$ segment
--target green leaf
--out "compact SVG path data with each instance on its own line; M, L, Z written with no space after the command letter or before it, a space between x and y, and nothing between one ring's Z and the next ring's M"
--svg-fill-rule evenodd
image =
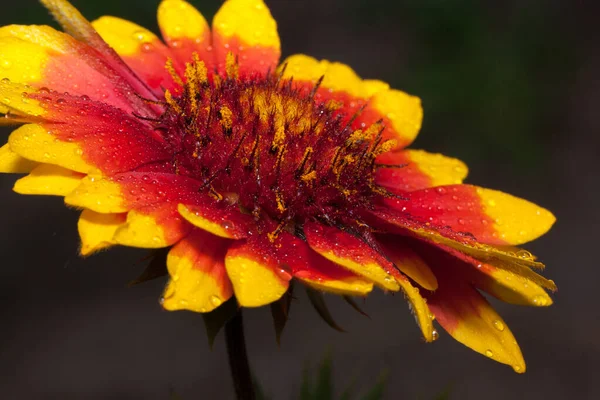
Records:
M323 360L320 365L315 389L314 394L312 398L315 400L333 400L333 392L334 390L332 376L332 361L331 352L328 352Z
M270 400L270 398L269 397L265 395L265 393L261 384L255 375L253 375L252 379L255 392L256 400Z
M306 286L306 290L310 301L315 309L324 321L332 328L341 332L345 332L334 320L326 305L322 292L314 290Z
M435 397L435 400L449 400L452 389L452 384L449 384L444 390L444 391Z
M216 337L224 325L235 316L238 310L238 306L237 301L233 295L230 299L211 312L202 314L208 338L210 348L212 348Z
M355 301L353 297L349 296L343 296L344 300L349 304L359 313L370 319L370 316L361 309Z
M140 276L133 281L129 282L128 286L130 287L155 279L160 278L168 274L166 262L168 253L171 248L162 248L152 252L148 257L143 260L151 259L149 263Z
M291 302L293 297L293 286L291 281L288 291L277 301L270 304L271 312L276 335L276 340L278 345L282 344L281 343L281 337L289 316L289 310L291 306Z
M375 386L366 394L360 400L379 400L383 399L385 388L387 384L387 380L389 374L387 370L386 370L381 373Z

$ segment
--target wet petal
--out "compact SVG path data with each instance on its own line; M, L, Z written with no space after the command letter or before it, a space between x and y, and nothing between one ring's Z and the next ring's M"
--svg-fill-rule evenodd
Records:
M171 311L185 309L198 312L210 312L232 297L233 291L224 263L227 250L231 242L217 237L208 233L196 230L172 248L167 258L167 267L171 278L165 290L162 302L164 308Z
M126 222L127 214L103 214L88 210L84 210L81 214L78 223L78 229L81 240L80 254L84 257L97 251L111 246L116 244L113 238L116 231L120 227Z
M329 227L317 223L309 222L304 225L304 232L311 248L329 260L349 270L370 280L385 289L393 291L398 291L400 287L392 274L397 273L394 266L369 246L362 241L351 235L335 228Z
M436 290L438 285L437 279L427 264L416 252L411 249L407 243L404 243L405 239L399 236L386 235L379 240L386 255L401 271L417 283L422 287L428 290Z
M277 260L269 254L269 250L257 245L259 243L244 241L235 242L229 249L225 259L225 264L229 277L232 282L236 298L242 307L259 307L276 301L287 291L291 275L282 273L278 270L279 266Z
M35 167L39 165L37 162L26 159L11 150L9 144L5 144L4 146L0 147L0 173L28 173L32 171Z
M292 78L296 88L307 93L311 92L321 77L324 78L314 97L316 103L324 103L333 102L339 104L337 110L344 113L347 121L353 118L352 129L362 129L382 120L385 127L384 139L396 139L396 148L402 148L411 143L417 135L420 128L423 114L420 99L398 90L390 89L388 85L379 81L363 80L348 66L340 63L325 61L319 61L311 57L303 55L293 55L283 62L280 71L285 67L283 78Z
M79 144L59 140L53 136L45 129L39 125L29 124L21 127L16 130L10 135L9 140L10 149L19 155L28 159L39 162L53 164L68 169L79 172L86 173L94 171L93 167L82 159L83 152Z
M213 19L213 45L219 71L224 72L226 63L226 55L232 51L239 61L240 74L259 73L264 73L269 70L274 71L278 64L281 53L279 36L277 30L277 25L269 10L262 0L226 0Z
M85 95L93 99L102 101L130 112L136 110L142 113L150 108L139 98L134 95L135 89L126 83L123 77L101 59L95 50L65 34L46 26L26 26L13 25L0 28L0 54L4 67L0 72L0 78L9 80L14 83L26 84L39 88L50 88L62 93L67 92L73 95ZM140 88L139 93L144 95L145 91Z
M33 169L30 174L16 181L13 190L19 194L34 195L48 195L65 196L72 192L81 182L82 178L86 175L60 167L48 164L42 164Z
M467 175L468 170L465 164L458 159L447 157L441 154L430 153L420 150L402 150L404 151L391 152L385 153L378 157L377 162L389 166L402 166L399 168L383 167L378 169L376 173L376 183L396 193L416 190L445 185L460 184Z
M229 205L224 202L211 201L206 204L200 205L188 206L181 204L178 207L179 213L189 222L195 226L222 238L237 239L246 238L253 225L251 217L243 214L239 211L239 207L235 205Z
M523 257L509 250L479 243L470 235L456 232L448 228L439 227L432 229L425 224L408 219L397 214L391 213L387 210L379 210L374 213L380 218L390 224L386 229L394 229L394 225L398 228L396 233L417 238L448 252L468 255L482 262L487 263L495 267L515 274L525 278L551 291L557 291L555 283L533 272L530 268L543 269L544 265L533 258Z
M291 273L295 278L316 289L341 295L364 296L371 292L373 286L372 282L326 259L311 249L305 242L286 232L281 232L270 244L263 238L264 243L263 247L269 249L269 251L277 261L277 266L281 275Z
M192 56L195 51L199 56L200 60L204 61L209 71L213 69L214 63L214 52L212 51L211 36L211 32L206 20L198 10L184 0L163 0L160 4L158 10L158 23L165 41L178 61L183 64L192 60Z
M453 185L415 191L404 195L405 199L387 199L386 204L417 220L434 226L447 227L457 232L467 232L475 237L478 242L497 245L518 245L532 240L546 233L555 221L554 216L548 211L532 203L501 192L468 185Z
M458 341L477 352L502 363L512 366L515 371L520 373L525 372L525 363L519 347L513 335L506 324L480 293L469 285L448 275L440 276L439 272L442 268L436 270L440 282L439 288L427 296L429 307L442 327Z
M414 287L406 277L401 277L396 279L401 287L404 294L409 302L416 321L421 331L426 342L431 342L435 340L431 313L426 301L421 295L418 289Z
M169 246L174 244L188 235L192 231L192 226L180 216L175 203L166 203L153 207L149 207L128 211L126 224L118 228L114 236L114 241L118 244L135 247L148 248L160 248Z
M172 91L178 87L166 67L167 60L173 57L169 49L162 43L158 37L148 30L132 22L123 19L110 16L104 16L92 22L92 25L108 45L112 47L132 70L158 95L162 95L164 88ZM178 72L183 73L181 66Z

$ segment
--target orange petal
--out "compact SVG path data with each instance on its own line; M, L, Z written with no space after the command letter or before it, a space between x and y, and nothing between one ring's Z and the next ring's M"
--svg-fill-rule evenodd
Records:
M438 285L437 279L425 261L402 240L406 240L399 236L388 235L379 240L386 255L401 271L425 289L433 291L437 289Z
M307 241L311 248L329 260L359 275L372 281L381 287L388 290L397 291L401 288L393 275L399 273L392 264L365 243L351 235L334 228L311 222L307 222L304 226L304 231Z
M482 295L469 285L447 275L442 279L436 268L440 284L438 290L429 294L427 298L429 306L440 325L458 341L470 348L499 362L512 366L515 371L521 373L525 372L525 362L519 347L513 335L504 322Z
M555 221L554 216L548 211L528 201L500 192L468 185L452 185L410 192L404 195L405 199L387 199L385 203L418 221L434 226L447 227L457 232L467 232L475 237L478 242L497 245L518 245L534 239L546 233Z
M9 80L14 83L31 85L38 89L49 88L61 93L67 92L73 95L85 95L92 99L104 102L128 111L146 112L150 107L138 97L147 93L147 89L141 86L134 88L127 83L125 78L104 62L95 50L65 34L46 26L26 26L12 25L0 28L0 57L5 67L0 72L0 78Z
M213 201L212 204L188 206L181 204L178 207L179 212L188 222L201 229L223 238L235 239L239 239L247 237L252 221L250 217L239 212L239 206L224 204L226 202L219 202Z
M39 164L35 162L22 157L16 153L11 150L9 144L0 147L0 173L29 173Z
M458 159L447 157L443 155L430 153L420 150L402 150L404 151L391 152L385 153L378 157L377 162L389 166L402 166L398 168L382 167L377 170L376 175L376 182L397 194L406 191L411 191L445 185L460 184L466 178L468 170L465 164Z
M170 246L187 236L192 229L191 225L181 218L174 203L166 203L156 207L149 207L141 209L128 211L126 224L118 228L114 236L114 241L118 244L135 247L150 248L160 248Z
M129 211L130 207L126 205L121 189L120 185L114 181L96 176L88 176L82 180L80 184L75 190L65 197L65 203L69 205L82 208L86 208L99 213L123 213Z
M84 175L58 166L47 164L43 164L38 166L28 175L16 181L13 190L19 194L34 195L47 195L66 196L79 186Z
M398 233L418 238L453 254L464 254L495 267L523 277L545 288L553 291L557 290L555 283L533 272L530 268L544 269L544 265L528 257L523 257L509 250L479 243L471 235L459 233L447 228L439 227L432 229L425 224L419 223L388 211L389 210L379 210L374 213L383 220L398 227Z
M260 73L265 73L269 70L274 71L278 64L281 52L279 36L277 30L277 25L269 10L262 0L226 0L213 19L213 43L218 69L222 74L225 70L227 54L231 52L237 57L239 64L239 74Z
M193 53L196 52L199 56L200 60L204 61L209 71L213 70L214 60L214 53L212 50L210 29L206 20L198 10L184 0L163 0L160 4L158 10L158 23L165 41L178 61L183 64L192 60Z
M92 22L92 25L108 45L112 47L132 70L151 88L158 94L162 95L164 88L173 91L178 87L169 72L165 67L167 60L173 57L169 49L162 43L158 37L148 30L132 22L123 19L110 16L104 16ZM183 72L180 67L179 73Z
M162 302L164 308L171 311L185 309L198 312L210 312L232 297L233 291L224 263L227 250L231 242L201 231L197 230L175 245L170 251L167 258L167 266L171 278L165 290Z
M100 250L116 244L113 238L118 228L122 226L126 221L126 214L103 214L88 210L84 210L81 214L78 223L78 229L81 240L81 244L80 255L86 256Z
M225 265L237 299L240 305L244 307L259 307L276 301L287 291L291 277L288 273L282 273L277 261L260 247L256 247L255 243L250 243L246 241L240 241L233 244L228 251L225 260Z
M71 170L83 173L93 172L96 169L82 159L83 152L79 144L60 141L51 135L48 130L39 125L33 124L29 124L20 127L10 135L9 140L10 149L14 152L21 156L34 161L56 165Z
M341 295L364 296L371 292L373 286L372 282L324 258L310 248L307 243L287 232L281 232L271 241L265 237L253 238L262 242L260 246L264 251L269 253L272 258L276 260L276 266L280 274L284 276L289 273L306 284L316 289Z
M426 301L421 295L418 289L414 287L406 277L400 276L397 280L401 287L403 292L410 303L410 308L414 315L417 323L422 332L424 338L426 342L431 342L435 340L432 320L432 316Z

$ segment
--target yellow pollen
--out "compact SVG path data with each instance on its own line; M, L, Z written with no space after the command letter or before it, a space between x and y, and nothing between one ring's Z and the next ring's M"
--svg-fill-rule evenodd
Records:
M393 139L390 139L381 144L373 153L375 154L373 155L379 155L387 152L391 150L396 147L397 147L397 140Z
M224 128L228 130L232 128L233 124L233 114L231 110L226 106L222 106L220 109L221 120L221 124Z
M172 95L170 91L169 90L165 90L165 99L168 105L172 107L176 112L176 113L181 114L182 110L179 104L174 100Z
M233 79L237 79L239 74L239 66L237 62L236 57L232 52L228 52L227 56L226 57L226 73L228 78Z
M310 172L301 176L301 180L305 182L309 182L312 181L317 178L317 172L314 170Z
M184 84L176 70L173 63L173 60L169 58L170 59L167 59L165 67L176 84L180 86L183 86Z

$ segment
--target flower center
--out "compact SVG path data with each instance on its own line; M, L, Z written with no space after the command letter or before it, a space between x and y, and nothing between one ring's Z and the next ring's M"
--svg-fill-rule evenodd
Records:
M219 200L225 198L239 203L240 207L258 218L266 216L284 226L291 224L300 224L309 218L344 226L360 224L360 211L370 206L374 196L388 194L374 183L375 160L378 155L391 149L395 143L381 139L384 127L381 121L359 131L350 127L355 116L343 113L343 104L335 102L317 103L314 99L319 83L309 92L295 88L291 79L284 80L279 73L239 77L235 58L230 54L227 61L225 77L214 74L210 78L203 62L197 59L186 67L185 80L178 93L165 92L167 109L161 119L161 127L174 150L173 160L177 173L191 177L202 183L201 189Z

